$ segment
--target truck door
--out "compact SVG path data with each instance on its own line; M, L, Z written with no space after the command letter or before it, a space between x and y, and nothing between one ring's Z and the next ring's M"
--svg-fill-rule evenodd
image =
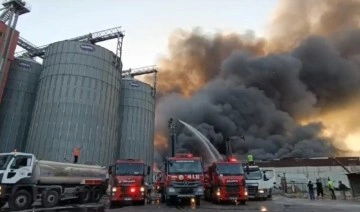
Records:
M268 188L272 188L276 182L276 180L275 171L270 169L263 169L264 183L267 189Z
M3 183L6 184L22 184L31 183L31 177L33 168L33 161L32 156L28 155L17 155L8 166L5 172L4 171Z

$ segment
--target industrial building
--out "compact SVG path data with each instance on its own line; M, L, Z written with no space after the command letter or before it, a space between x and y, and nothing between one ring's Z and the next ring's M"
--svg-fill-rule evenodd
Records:
M0 16L0 53L1 57L0 76L0 152L8 152L13 150L24 151L35 154L39 159L61 161L72 161L73 150L76 146L81 149L79 163L106 165L114 163L116 159L125 158L142 159L149 165L153 165L154 149L154 130L156 79L157 70L154 66L135 69L124 70L121 59L124 34L120 27L100 31L38 47L25 39L19 36L19 32L15 30L18 16L30 12L30 5L20 0L8 0L3 3L4 7ZM116 51L113 52L95 44L112 39L116 39ZM135 75L154 74L154 83L150 85L135 79ZM22 47L26 51L14 54L16 46ZM35 61L35 57L42 58L42 64Z
M327 179L330 178L334 183L335 187L339 186L337 185L339 180L349 188L351 187L351 183L349 181L348 174L354 172L360 172L360 157L335 157L331 158L327 157L323 157L321 158L310 158L306 159L302 158L288 158L276 160L266 161L260 161L256 163L265 169L272 169L275 171L276 181L277 186L284 185L284 179L286 182L288 191L296 192L297 191L307 191L307 184L309 180L315 183L317 179L320 179L324 186L326 186Z

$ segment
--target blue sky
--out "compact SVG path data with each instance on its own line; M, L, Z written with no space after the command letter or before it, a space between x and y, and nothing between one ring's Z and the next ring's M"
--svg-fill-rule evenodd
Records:
M40 46L64 39L119 26L125 30L125 36L123 46L123 63L125 69L151 65L155 64L159 57L166 54L169 35L177 28L181 28L190 30L195 27L202 27L204 31L209 32L220 30L243 32L250 29L262 35L271 15L277 4L277 0L24 0L32 5L32 11L20 17L17 25L20 35L34 44ZM115 41L109 41L98 44L111 50L115 50ZM18 47L17 51L22 50Z

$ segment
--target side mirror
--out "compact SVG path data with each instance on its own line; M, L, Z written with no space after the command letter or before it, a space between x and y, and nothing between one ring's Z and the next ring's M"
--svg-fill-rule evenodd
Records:
M113 172L112 171L112 167L114 166L109 166L108 169L108 173L110 176Z
M151 169L151 167L149 166L147 166L147 175L150 175Z
M247 163L245 169L246 169L246 173L249 174L250 174L250 172L249 165Z

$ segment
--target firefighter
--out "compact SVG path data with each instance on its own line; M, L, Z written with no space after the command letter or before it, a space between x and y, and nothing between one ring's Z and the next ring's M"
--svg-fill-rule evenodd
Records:
M80 153L80 148L77 144L77 147L76 145L73 151L74 160L74 164L75 164L79 161L78 160Z
M343 184L342 181L337 182L339 183L339 187L338 187L341 194L344 200L346 200L346 192L347 188L346 185Z
M254 165L254 161L253 156L252 154L248 154L247 157L247 161L250 166Z
M324 196L323 188L322 184L319 179L318 178L316 182L317 196L318 200L319 199L321 195L322 200Z
M334 190L334 184L332 180L331 181L329 177L328 179L328 183L327 183L329 190L331 194L331 199L336 200L336 198Z

